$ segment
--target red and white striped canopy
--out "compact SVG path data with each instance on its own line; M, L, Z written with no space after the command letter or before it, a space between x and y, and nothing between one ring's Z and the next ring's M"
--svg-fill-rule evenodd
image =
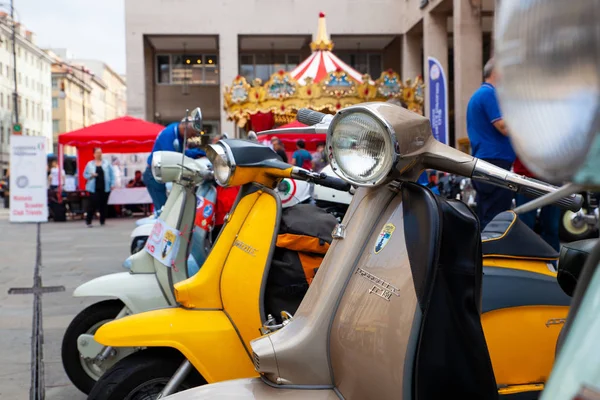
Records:
M357 71L345 63L330 51L326 50L319 50L312 53L312 55L305 60L293 70L289 74L301 85L305 85L305 78L309 77L313 78L313 82L319 82L327 76L330 72L343 71L356 82L361 83L363 74Z

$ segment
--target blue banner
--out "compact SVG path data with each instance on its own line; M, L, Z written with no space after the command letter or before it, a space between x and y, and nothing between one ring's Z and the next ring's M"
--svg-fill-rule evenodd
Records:
M428 81L429 93L429 117L434 138L444 144L450 145L449 140L448 105L448 93L447 82L445 72L438 60L432 57L428 57L429 83Z

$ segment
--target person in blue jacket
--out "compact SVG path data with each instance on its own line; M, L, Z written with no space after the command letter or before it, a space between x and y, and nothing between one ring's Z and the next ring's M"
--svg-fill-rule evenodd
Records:
M152 151L147 160L147 167L144 172L142 178L153 202L155 213L160 213L161 209L167 201L166 187L164 183L160 183L155 180L152 174L151 166L153 153L156 151L173 151L183 153L184 151L187 156L194 158L206 155L201 149L184 149L184 133L187 125L187 139L200 136L201 131L195 129L192 120L184 118L181 122L172 123L166 126L158 135L155 141Z

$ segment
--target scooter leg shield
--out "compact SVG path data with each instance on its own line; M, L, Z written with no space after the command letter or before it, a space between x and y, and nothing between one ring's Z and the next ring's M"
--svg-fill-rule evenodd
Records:
M73 294L74 297L112 297L120 299L128 308L133 314L150 310L167 307L170 305L164 295L154 274L133 274L126 272L106 275L87 282L76 288Z
M177 349L189 360L208 383L241 378L245 378L257 376L250 358L243 344L234 327L225 313L219 310L187 310L180 308L167 308L130 316L105 324L96 333L94 337L102 345L117 347L168 347Z

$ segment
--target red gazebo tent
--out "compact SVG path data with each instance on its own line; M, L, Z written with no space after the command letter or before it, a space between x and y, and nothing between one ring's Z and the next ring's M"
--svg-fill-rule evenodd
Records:
M58 141L59 145L58 154L58 160L62 169L63 153L63 145L77 147L77 164L79 176L79 188L85 188L85 181L83 171L87 162L93 159L93 150L98 147L107 153L139 153L150 152L157 136L164 126L128 116L124 116L113 120L100 123L64 134L59 135Z

